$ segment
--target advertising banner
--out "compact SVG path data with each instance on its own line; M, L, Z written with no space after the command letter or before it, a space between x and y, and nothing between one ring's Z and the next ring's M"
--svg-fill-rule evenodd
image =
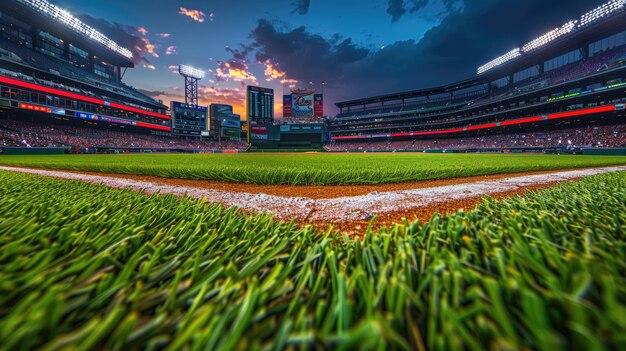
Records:
M85 113L81 112L76 112L75 115L76 117L84 119L99 120L100 117L96 115L92 114Z
M292 117L313 117L314 115L313 103L314 97L314 93L311 91L300 91L292 93Z
M240 130L236 129L226 128L222 128L221 131L221 136L223 137L236 138L240 138Z
M60 115L64 115L66 114L66 110L63 108L52 108L52 113L55 114Z
M292 117L292 95L284 95L283 98L283 117Z
M181 112L186 112L185 110L197 111L202 112L207 112L208 108L205 106L201 106L179 102L173 101L172 104L173 107L172 110L176 109L180 109L183 111Z
M323 107L323 95L321 94L315 94L314 99L314 113L315 117L322 117L324 116Z
M250 128L250 139L263 140L267 140L268 138L268 130L267 126L252 125Z
M240 129L241 127L241 123L239 119L232 119L224 118L221 123L222 127L226 127Z
M24 103L20 103L19 106L21 109L25 109L39 112L43 112L50 113L52 112L51 108L43 106L30 104Z

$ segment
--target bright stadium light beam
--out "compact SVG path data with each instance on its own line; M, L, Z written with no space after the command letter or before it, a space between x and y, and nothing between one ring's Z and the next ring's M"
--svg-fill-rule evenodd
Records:
M612 0L581 16L578 27L582 28L594 23L599 20L615 13L619 10L623 10L626 6L626 0Z
M203 70L197 69L187 65L179 65L179 74L184 76L193 78L198 79L202 79L205 77L205 73Z
M580 20L569 21L561 27L555 29L529 42L520 49L516 49L491 61L477 69L478 75L482 74L492 69L519 57L542 47L562 37L568 36L580 30L584 29L590 25L597 22L608 18L626 10L626 0L612 0L592 10L581 16Z
M488 71L500 65L520 56L521 55L520 50L521 49L517 48L513 50L512 50L506 54L499 57L493 60L478 68L478 72L477 72L479 75Z
M57 7L44 0L16 0L19 2L43 15L61 23L78 33L97 42L107 48L129 59L133 59L133 55L131 51L121 46L95 29L87 25L72 15L67 11Z
M570 21L561 27L553 30L535 39L523 46L522 51L526 53L541 47L573 31L576 27L577 21Z

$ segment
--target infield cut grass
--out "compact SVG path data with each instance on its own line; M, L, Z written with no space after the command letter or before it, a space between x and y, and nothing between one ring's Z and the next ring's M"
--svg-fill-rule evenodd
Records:
M276 185L348 185L393 183L533 171L542 171L574 168L595 167L626 164L626 157L620 156L523 155L437 154L252 154L228 155L161 155L52 155L40 156L0 156L0 165L127 174L156 176L160 177Z
M433 218L427 224L407 223L377 232L368 231L363 241L309 227L303 228L262 215L252 216L195 200L111 189L105 186L0 171L0 304L0 349L13 350L139 350L427 350L619 350L626 344L626 202L626 172L591 177L504 201L487 200L474 211Z

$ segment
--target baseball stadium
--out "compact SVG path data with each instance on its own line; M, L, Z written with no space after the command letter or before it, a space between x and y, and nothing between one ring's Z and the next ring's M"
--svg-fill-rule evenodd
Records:
M125 81L125 75L149 66L137 60L137 50L69 11L45 0L2 0L0 12L0 350L624 350L626 344L626 0L599 2L541 36L516 38L517 49L499 48L502 55L475 68L473 76L458 77L447 84L381 94L342 94L350 99L335 100L330 82L299 84L284 79L282 89L241 82L242 113L224 101L207 97L211 70L180 63L167 72L180 81L178 100L165 101Z

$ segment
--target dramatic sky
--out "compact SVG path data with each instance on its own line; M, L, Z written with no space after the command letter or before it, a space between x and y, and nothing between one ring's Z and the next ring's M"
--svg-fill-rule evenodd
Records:
M183 100L183 78L175 74L175 66L181 62L206 71L206 78L200 82L201 103L230 103L243 115L245 103L245 86L249 84L275 88L277 117L281 115L280 96L292 86L321 88L324 81L325 105L327 114L335 113L334 102L349 99L449 83L474 76L478 66L555 28L608 1L606 0L292 0L52 0L134 52L136 68L127 71L124 81L167 103L172 99Z

